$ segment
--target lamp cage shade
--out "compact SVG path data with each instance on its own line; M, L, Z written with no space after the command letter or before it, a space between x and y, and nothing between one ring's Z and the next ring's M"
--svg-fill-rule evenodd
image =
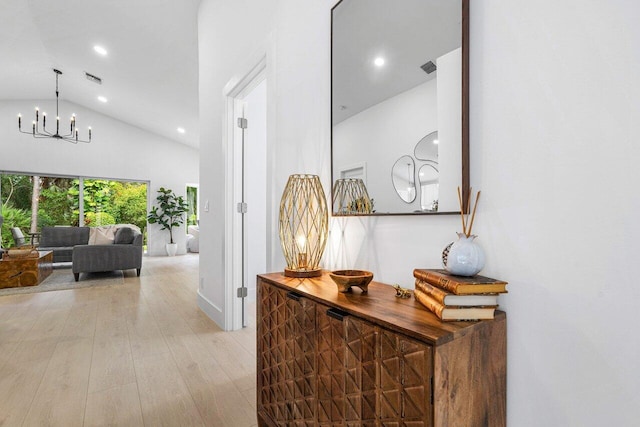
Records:
M371 214L373 210L373 203L369 196L365 185L362 179L350 178L345 179L337 179L333 188L333 211L335 216L346 215Z
M327 205L324 191L318 176L314 175L290 175L281 199L279 217L279 232L281 244L286 262L285 275L292 277L313 277L322 274L319 265L326 245L328 230L328 218Z

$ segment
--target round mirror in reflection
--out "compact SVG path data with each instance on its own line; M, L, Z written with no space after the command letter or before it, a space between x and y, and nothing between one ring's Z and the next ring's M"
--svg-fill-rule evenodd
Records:
M398 196L406 203L412 203L416 197L415 164L413 158L410 156L406 155L399 158L395 163L392 169L392 182Z
M421 160L436 162L437 164L438 158L438 130L430 133L421 139L416 145L414 149L414 154L416 159Z
M419 170L420 196L421 209L424 211L433 212L438 212L439 184L439 172L436 166L429 163L421 166Z

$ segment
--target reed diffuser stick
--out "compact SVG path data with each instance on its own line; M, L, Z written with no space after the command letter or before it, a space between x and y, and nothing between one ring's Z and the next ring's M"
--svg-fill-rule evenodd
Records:
M461 217L462 223L462 229L464 234L466 235L466 226L465 222L464 209L462 200L460 187L457 187L458 196L459 200Z
M466 212L466 222L465 220L466 226L465 235L469 236L470 213L471 203L472 197L471 199L472 191L472 187L469 187L467 194L465 207L466 209L465 214Z
M481 191L478 191L476 197L475 203L474 204L473 211L471 217L471 221L470 223L468 232L467 237L470 237L474 220L477 207L478 201L480 197Z

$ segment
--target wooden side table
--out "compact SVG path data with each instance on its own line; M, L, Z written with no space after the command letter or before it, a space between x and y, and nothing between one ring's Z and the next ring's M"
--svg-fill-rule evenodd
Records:
M4 257L0 262L0 288L34 286L39 284L47 278L51 273L53 269L53 251L39 251L39 256L31 258L8 258L5 252Z

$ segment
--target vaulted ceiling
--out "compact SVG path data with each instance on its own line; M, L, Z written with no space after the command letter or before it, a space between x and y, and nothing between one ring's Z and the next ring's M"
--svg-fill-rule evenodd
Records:
M0 5L0 100L55 100L55 67L64 73L60 77L60 99L72 102L170 139L197 148L199 144L198 109L198 74L197 11L201 0L1 0ZM103 80L101 86L86 79L85 71ZM107 55L103 56L94 51L95 44L107 49ZM98 100L98 95L107 98L107 103ZM185 130L184 134L177 132L178 126Z

